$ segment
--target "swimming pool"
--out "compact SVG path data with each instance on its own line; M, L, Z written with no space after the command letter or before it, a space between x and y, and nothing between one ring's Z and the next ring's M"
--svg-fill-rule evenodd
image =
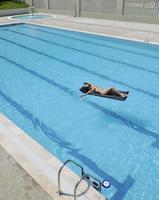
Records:
M136 42L64 30L26 24L8 26L1 26L0 31L0 111L11 119L31 136L46 148L50 152L63 161L70 158L83 165L85 170L102 180L109 179L112 185L109 189L101 191L110 199L113 200L117 199L132 200L136 199L153 200L159 199L158 191L159 179L159 133L158 120L159 108L158 104L159 94L159 83L158 79L159 73L159 46ZM126 101L122 102L96 97L89 96L81 100L80 95L79 88L86 80L102 87L114 86L122 90L130 90L130 95Z
M32 19L46 19L52 17L51 15L42 14L38 14L34 13L35 14L28 14L17 16L15 16L10 18L17 19L25 20Z

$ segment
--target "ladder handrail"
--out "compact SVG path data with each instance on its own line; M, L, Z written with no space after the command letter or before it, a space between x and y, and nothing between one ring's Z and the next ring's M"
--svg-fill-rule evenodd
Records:
M64 194L61 189L61 185L60 176L62 170L65 166L67 163L71 162L77 166L81 169L81 176L83 177L85 173L84 174L84 170L82 166L74 161L70 159L68 160L66 160L59 170L58 173L58 191L59 195L60 195Z
M88 183L85 178L85 174L84 176L82 176L80 180L79 180L75 186L74 191L74 200L76 200L77 196L77 188L82 181L83 180L85 180L87 183L88 185ZM87 175L87 174L86 173L86 175Z
M99 183L99 192L101 192L101 184L100 180L99 180L93 176L89 174L84 174L81 178L77 183L75 186L74 191L74 200L76 200L77 196L77 188L82 181L83 179L86 183L87 182L88 185L91 186L93 185L91 183L88 179L87 181L87 177L91 177L92 178Z

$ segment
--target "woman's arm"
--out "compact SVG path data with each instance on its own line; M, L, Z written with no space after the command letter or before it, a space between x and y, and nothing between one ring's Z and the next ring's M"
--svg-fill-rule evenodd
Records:
M82 95L81 94L81 98L89 94L90 94L96 90L94 87L91 89L86 93Z

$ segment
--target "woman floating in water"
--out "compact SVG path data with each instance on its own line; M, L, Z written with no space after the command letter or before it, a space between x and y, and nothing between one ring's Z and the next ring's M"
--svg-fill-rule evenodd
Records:
M121 98L124 100L127 98L128 94L127 90L126 92L119 91L115 88L111 87L113 88L108 88L104 89L94 85L90 83L84 83L84 84L80 90L84 93L86 94L81 95L81 98L87 95L92 94L93 94L104 97L104 96L107 97L107 95L110 96L114 97L113 96Z

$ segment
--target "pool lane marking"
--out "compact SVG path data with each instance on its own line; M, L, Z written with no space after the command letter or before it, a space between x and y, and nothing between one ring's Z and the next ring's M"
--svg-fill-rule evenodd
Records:
M3 56L0 56L0 59L2 59L8 62L9 63L10 63L19 68L25 71L26 72L27 72L35 76L36 77L40 78L40 79L45 81L50 84L65 92L66 93L73 95L74 94L74 96L78 96L76 95L72 92L72 90L71 90L67 87L57 83L54 81L50 79L49 79L42 75L38 73L37 72L27 68L23 65L20 64L15 61Z
M73 40L82 42L86 43L100 46L113 49L114 50L118 50L123 52L130 53L143 56L146 57L150 57L154 59L159 59L159 56L155 56L139 52L135 52L131 50L127 50L126 48L126 50L118 47L113 47L109 45L102 44L97 42L94 42L82 39L76 38L69 36L64 35L60 33L57 33L48 31L44 30L46 31L36 28L31 28L34 27L40 27L44 28L44 26L36 25L25 25L25 24L22 26L18 26L18 28L23 29L28 29L35 30L37 31L46 33L51 35L55 35L66 38ZM54 29L63 32L60 29L56 28L51 27L53 28L52 29ZM65 30L63 30L67 32L67 33L72 31ZM49 28L51 29L52 28L48 27ZM153 52L150 50L149 50L149 51Z
M131 64L127 62L121 61L103 56L102 56L88 52L88 51L76 49L77 48L70 47L66 45L62 45L55 42L52 42L45 39L33 36L29 34L23 33L16 31L7 29L3 29L6 31L18 34L24 36L38 40L49 44L64 48L73 50L74 51L75 51L85 54L102 59L106 61L108 61L119 64L124 65L126 67L127 67L143 71L150 73L152 73L156 75L159 75L159 72L152 70L147 69L142 67ZM159 61L159 58L158 59Z
M143 127L126 118L125 118L117 113L113 111L111 111L105 108L94 102L86 100L84 100L84 102L98 110L104 113L105 114L110 116L116 120L118 120L127 126L127 127L132 129L140 133L142 133L148 136L150 136L156 139L156 143L157 142L159 141L159 136L158 134ZM2 56L0 56L0 58L8 62L25 71L31 74L32 75L36 76L36 77L41 79L54 86L66 93L74 97L81 98L77 95L78 94L74 92L67 87L55 82L55 81L52 80L47 78L32 70L25 67L14 61ZM153 144L152 144L153 148L154 147Z
M99 174L97 175L104 178L105 177L111 179L111 181L112 185L118 189L122 189L121 186L125 184L119 182L114 178L106 173L101 169L100 169L96 163L86 156L80 153L78 148L74 148L72 143L67 142L60 137L59 136L58 132L49 127L37 117L33 115L30 111L27 110L21 105L13 99L0 90L0 94L3 98L7 102L13 107L16 108L17 111L27 119L31 121L33 125L34 128L37 127L35 128L39 127L42 132L48 137L52 140L61 148L68 150L68 152L67 153L76 158L86 165L89 168L95 172L93 173ZM44 147L47 148L47 146L43 144ZM52 151L51 153L53 153ZM91 162L91 166L90 164Z
M123 85L127 87L142 93L147 95L156 99L159 99L159 95L157 94L152 93L139 88L133 87L130 85L126 83L124 83L120 81L118 81L114 79L110 78L107 76L103 74L101 74L85 68L79 65L74 64L70 62L60 59L54 56L49 55L40 51L34 49L30 47L28 47L16 42L14 42L11 40L1 37L0 36L0 40L2 40L14 45L15 45L28 50L43 56L57 61L67 65L68 67L72 67L73 68L78 69L91 74L99 77L102 79L114 82L118 84Z

